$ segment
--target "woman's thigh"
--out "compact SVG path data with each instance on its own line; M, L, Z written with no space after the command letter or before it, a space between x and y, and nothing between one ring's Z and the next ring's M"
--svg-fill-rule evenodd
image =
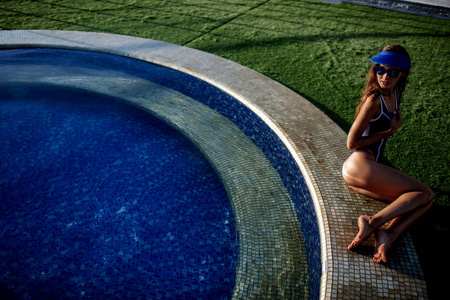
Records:
M346 181L352 188L361 193L380 200L394 201L401 195L407 192L416 191L424 191L428 189L424 184L409 176L400 172L400 171L376 162L373 158L373 155L369 152L357 150L348 158L344 165L343 172L344 178Z

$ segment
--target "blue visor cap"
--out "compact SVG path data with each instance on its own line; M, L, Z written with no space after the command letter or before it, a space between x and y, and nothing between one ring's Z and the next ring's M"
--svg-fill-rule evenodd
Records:
M398 67L407 69L411 68L411 65L408 60L408 57L404 55L395 52L387 51L381 51L383 52L379 52L377 56L370 59L372 62L380 64L394 67Z

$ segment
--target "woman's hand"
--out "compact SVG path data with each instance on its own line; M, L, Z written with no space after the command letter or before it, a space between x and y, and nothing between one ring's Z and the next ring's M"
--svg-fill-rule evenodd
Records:
M403 123L403 117L400 111L399 110L395 110L393 113L393 119L392 117L391 127L390 132L391 130L391 135L395 133L400 127Z

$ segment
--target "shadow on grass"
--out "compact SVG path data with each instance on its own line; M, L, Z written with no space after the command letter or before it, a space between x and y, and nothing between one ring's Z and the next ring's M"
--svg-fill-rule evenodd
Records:
M428 213L411 228L411 232L425 277L428 288L429 299L438 299L449 292L447 290L448 281L447 277L442 275L450 269L450 259L448 255L448 242L450 239L450 207L434 203L432 207ZM449 191L443 191L435 190L436 196L445 192L449 198Z

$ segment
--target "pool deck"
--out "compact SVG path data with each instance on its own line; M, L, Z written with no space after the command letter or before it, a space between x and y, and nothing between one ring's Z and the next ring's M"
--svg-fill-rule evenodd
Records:
M322 0L322 1L335 3L346 2L352 3L354 4L370 6L385 9L414 14L433 17L446 19L450 19L450 1L446 0L400 0L396 1L376 0Z
M0 31L0 48L48 47L97 51L141 59L187 73L206 81L230 94L258 114L280 137L289 148L304 176L313 199L319 224L321 245L322 273L320 299L427 299L427 288L416 251L409 233L404 234L389 253L389 262L385 264L377 264L372 261L373 239L370 239L355 251L348 251L347 246L357 233L357 218L364 214L373 214L383 208L386 204L363 196L348 189L341 175L342 164L350 153L346 148L346 133L327 116L308 101L288 88L255 71L225 59L197 50L157 41L133 37L107 34L79 32L55 31Z

